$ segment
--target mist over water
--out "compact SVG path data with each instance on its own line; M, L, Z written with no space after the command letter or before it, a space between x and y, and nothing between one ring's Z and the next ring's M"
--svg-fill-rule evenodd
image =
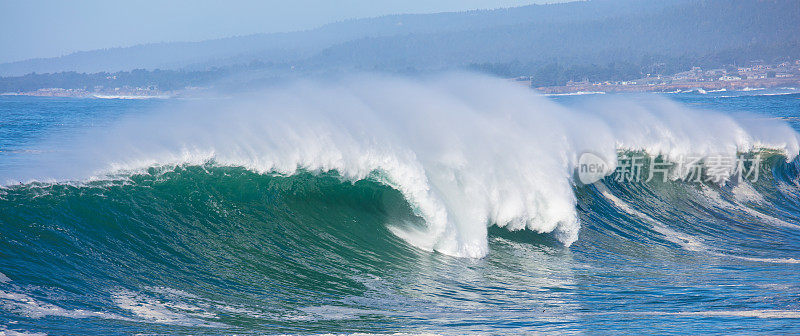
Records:
M188 101L178 107L128 116L108 128L89 130L68 140L54 139L41 144L42 154L25 160L22 169L0 172L0 179L10 184L34 181L84 183L88 181L124 179L153 167L196 166L208 165L243 168L261 174L293 175L299 172L335 172L346 181L373 180L387 185L399 191L425 226L399 222L389 224L391 231L415 247L461 257L484 257L488 252L487 227L494 225L514 231L524 229L551 235L566 247L578 240L580 225L576 208L574 171L580 154L592 152L614 166L617 150L632 150L672 159L687 155L735 157L739 154L765 149L776 150L790 162L799 152L798 134L783 121L748 115L734 115L696 109L656 96L602 96L577 105L565 106L513 82L469 73L453 73L417 79L365 74L327 82L299 81L290 85L214 100Z
M541 4L482 10L384 16L336 22L308 30L226 37L221 22L254 18L262 29L280 8L276 1L257 1L262 10L241 14L252 0L219 2L216 10L199 1L157 8L130 3L151 20L137 20L125 3L106 1L85 5L36 2L20 7L0 2L0 15L12 18L0 39L38 47L90 38L74 25L59 33L33 21L130 22L138 33L191 31L189 21L221 34L219 39L190 42L158 42L0 64L0 109L0 335L596 335L687 334L800 335L800 24L800 0L658 0L533 1ZM282 19L294 21L321 11L292 1L282 6L298 10ZM88 29L126 39L125 27L113 23ZM339 11L352 10L358 1L328 2ZM151 22L159 10L170 19L159 29ZM372 1L371 6L392 12L390 3ZM0 54L19 51L1 42ZM41 29L42 38L24 38Z
M474 74L454 73L415 78L365 74L332 80L310 80L213 98L152 100L83 99L0 96L0 274L0 333L93 334L219 334L420 333L447 334L624 333L680 332L700 334L738 330L776 334L797 332L800 259L800 162L797 157L800 101L797 94L779 95L695 94L546 97L513 82ZM758 178L737 178L733 170L723 183L690 181L678 168L664 180L624 180L613 170L618 158L629 154L674 161L705 156L709 170L716 160L761 156ZM595 183L584 183L580 168L585 156L609 165Z

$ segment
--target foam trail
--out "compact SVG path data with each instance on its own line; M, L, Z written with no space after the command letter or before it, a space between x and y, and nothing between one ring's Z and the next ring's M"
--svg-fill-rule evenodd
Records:
M690 109L668 100L651 96L648 100L598 96L592 104L578 109L568 108L523 87L496 78L460 73L417 79L362 75L324 84L304 82L226 100L191 102L181 109L130 117L112 128L88 133L77 141L45 144L46 149L59 149L33 158L24 171L2 173L1 181L78 181L139 172L149 167L213 162L220 165L240 166L262 173L293 174L299 169L317 172L336 171L348 180L377 179L399 190L428 225L424 230L393 226L393 232L419 248L465 257L482 257L488 252L487 225L493 224L513 230L527 229L543 233L552 233L567 246L577 239L579 227L572 178L577 157L587 150L606 158L616 158L617 149L635 149L670 158L685 155L729 155L764 148L779 150L790 159L798 153L798 135L781 120L752 120Z
M736 211L741 211L753 217L774 225L794 229L800 229L800 225L794 224L778 218L774 217L742 204L743 203L740 199L751 198L757 200L763 201L757 191L750 185L746 183L742 183L733 188L734 196L738 198L736 202L729 202L723 199L721 195L716 191L707 186L702 186L702 193L709 202L709 203L719 207Z
M645 220L650 223L654 231L660 233L669 241L689 251L698 252L708 252L708 247L699 239L672 229L659 221L635 209L622 200L617 197L602 183L596 183L595 186L600 193L616 207L631 215Z
M629 214L640 218L651 224L652 229L662 235L669 241L688 251L705 253L716 257L736 259L752 262L767 263L790 264L800 264L800 260L792 258L770 258L750 257L734 255L716 251L704 243L703 240L670 228L668 226L644 213L635 209L622 200L617 197L606 187L601 183L593 184L601 194L617 208Z

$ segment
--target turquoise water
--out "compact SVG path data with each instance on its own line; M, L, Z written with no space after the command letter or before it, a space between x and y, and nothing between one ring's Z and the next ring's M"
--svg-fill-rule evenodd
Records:
M800 333L800 165L777 154L768 156L765 171L757 182L724 186L675 182L655 183L618 183L607 177L600 185L573 185L580 231L577 241L566 247L553 234L489 227L488 252L483 258L467 258L419 249L393 233L392 225L425 226L425 220L401 192L373 177L350 182L336 172L299 171L294 174L269 174L212 161L171 166L155 166L117 178L73 182L19 181L0 189L0 328L8 331L55 334L297 334L344 333L533 334L537 333L596 334L676 333L775 334ZM0 172L23 171L41 157L64 149L52 144L104 131L122 120L183 104L173 100L116 100L20 97L0 97ZM727 97L686 93L669 97L685 105L729 113L747 111L788 122L796 130L800 130L800 94ZM568 107L587 103L587 97L560 97L553 100ZM702 249L686 248L682 236L702 242Z

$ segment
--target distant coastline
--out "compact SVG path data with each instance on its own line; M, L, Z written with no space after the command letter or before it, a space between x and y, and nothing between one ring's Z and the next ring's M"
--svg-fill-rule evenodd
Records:
M639 84L602 83L576 84L560 86L550 86L534 87L540 92L553 95L586 94L589 93L625 93L646 92L677 93L693 91L704 93L708 92L731 91L747 91L757 89L786 88L795 88L800 87L800 78L788 78L784 79L758 79L746 80L705 82L695 83L673 83Z
M545 94L574 94L591 92L596 93L652 92L675 93L691 91L703 92L734 91L745 91L755 89L762 89L796 87L800 87L800 60L775 64L765 64L759 61L754 61L751 65L747 66L705 70L699 67L694 67L690 70L681 72L671 75L648 75L643 78L628 81L578 82L569 82L565 85L551 86L535 86L531 77L521 77L513 79L524 83L529 82L530 86Z
M83 98L110 99L167 99L179 95L179 92L169 91L161 91L153 89L147 90L139 88L108 91L95 91L91 92L86 90L78 89L49 88L32 91L20 92L12 92L0 93L3 96L22 96L45 97L60 97Z
M688 70L670 75L656 74L645 74L643 78L621 81L607 81L591 82L586 79L582 81L569 81L562 85L537 85L541 80L535 76L520 76L507 79L549 95L570 95L612 93L654 92L667 93L679 93L693 91L701 93L727 91L745 91L759 89L786 88L800 88L800 59L774 64L765 64L761 61L753 61L747 66L735 66L729 65L725 68L705 69L696 66ZM187 95L194 91L207 89L213 82L210 75L199 76L195 73L135 71L131 73L141 77L135 80L127 78L128 73L121 73L117 75L104 75L103 80L113 81L102 85L87 85L91 81L80 82L98 74L41 74L15 78L36 78L31 81L43 86L52 83L54 87L14 91L0 94L48 97L68 97L110 99L140 99L167 98ZM148 79L147 74L169 73L172 80L179 79L179 85L172 84L166 90L156 84L156 80ZM215 70L221 74L228 74L236 72L229 70ZM60 84L66 87L55 87Z

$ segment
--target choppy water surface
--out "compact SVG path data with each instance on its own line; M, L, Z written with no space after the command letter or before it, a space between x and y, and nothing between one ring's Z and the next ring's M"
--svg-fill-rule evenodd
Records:
M800 94L726 96L694 94L598 97L541 97L500 81L471 77L457 82L385 80L328 89L306 84L292 88L303 100L281 91L257 105L215 101L206 105L172 100L141 101L0 96L0 174L7 186L0 190L0 331L55 334L275 334L368 333L507 334L552 333L624 334L639 333L748 333L787 334L800 332L800 201L796 152ZM620 147L646 154L762 153L764 162L759 180L722 184L673 181L619 182L612 176L590 186L576 182L568 172L583 149L612 154Z

